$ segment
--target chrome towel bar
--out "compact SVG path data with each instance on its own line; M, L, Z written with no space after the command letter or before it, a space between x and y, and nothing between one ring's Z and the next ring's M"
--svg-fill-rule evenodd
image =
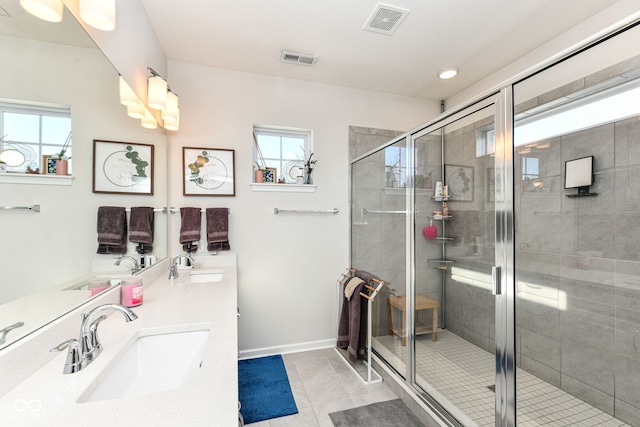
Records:
M0 206L0 209L5 210L30 210L34 212L40 212L40 206L41 205L38 204L31 206Z
M285 213L327 213L336 214L340 211L336 208L329 210L288 210L284 209L274 208L274 214Z

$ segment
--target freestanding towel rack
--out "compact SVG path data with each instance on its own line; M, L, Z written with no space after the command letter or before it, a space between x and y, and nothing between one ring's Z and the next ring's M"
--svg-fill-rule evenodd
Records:
M373 384L382 382L382 377L372 368L371 359L372 321L372 304L383 286L388 284L387 282L373 278L369 283L365 283L364 288L368 290L370 293L360 292L360 296L361 296L367 299L367 354L367 361L365 362L367 366L367 379L365 380L349 361L345 358L345 362L366 385ZM344 295L343 290L344 290L343 286L346 280L352 277L356 270L352 268L347 268L345 272L341 274L341 278L337 280L340 286L340 290L338 293L338 306L340 306L340 302L343 298ZM344 357L336 346L336 350L344 359ZM377 377L376 379L372 379L372 375L374 372ZM371 286L371 282L374 282L375 286Z

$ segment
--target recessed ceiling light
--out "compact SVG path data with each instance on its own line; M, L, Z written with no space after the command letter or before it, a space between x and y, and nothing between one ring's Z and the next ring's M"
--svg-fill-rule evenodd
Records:
M454 67L451 67L440 70L437 75L441 79L449 79L457 75L459 71L459 69Z

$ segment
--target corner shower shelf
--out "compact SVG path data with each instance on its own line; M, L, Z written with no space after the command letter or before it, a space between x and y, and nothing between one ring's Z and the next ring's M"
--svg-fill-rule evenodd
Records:
M429 259L428 261L430 269L431 268L442 270L450 270L452 265L454 262L453 260L443 259Z
M433 199L438 202L449 201L451 198L451 196L432 196Z
M454 219L454 216L450 215L446 216L441 215L439 216L429 216L428 218L435 220L449 221Z

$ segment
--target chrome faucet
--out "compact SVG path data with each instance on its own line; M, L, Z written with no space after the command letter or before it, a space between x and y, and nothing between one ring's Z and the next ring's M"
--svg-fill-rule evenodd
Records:
M124 315L127 322L137 319L138 317L133 311L126 307L116 304L105 304L96 307L87 314L82 314L82 321L79 340L74 339L70 339L62 343L50 350L52 352L59 352L68 348L68 352L66 362L63 371L64 374L75 373L85 368L95 360L102 351L102 347L97 333L97 329L100 322L107 318L105 315L97 315L104 310L115 310L120 312Z
M113 264L117 266L125 259L132 261L133 265L132 269L131 267L132 274L134 274L140 271L140 266L137 260L134 258L130 256L123 256L116 260L117 261Z
M18 322L14 324L1 329L0 330L0 345L5 343L6 335L11 331L17 328L24 326L24 322Z
M173 260L170 268L169 279L175 279L179 277L177 266L178 260L181 258L185 258L187 259L191 262L192 266L195 262L191 256L185 254L181 254L176 256Z

